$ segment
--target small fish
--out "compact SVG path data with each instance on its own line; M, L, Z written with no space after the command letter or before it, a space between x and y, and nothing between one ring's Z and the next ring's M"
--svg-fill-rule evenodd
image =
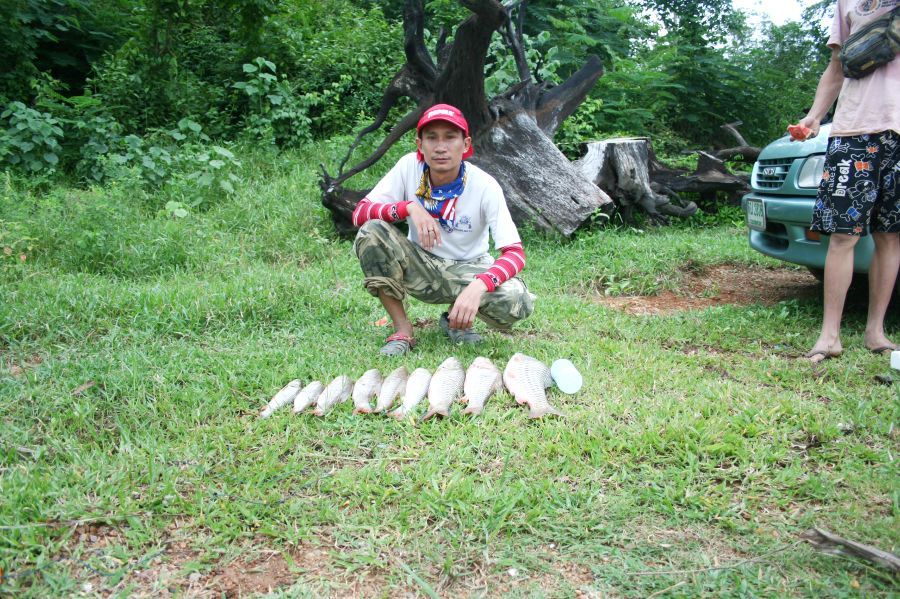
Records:
M370 369L363 374L355 383L352 392L352 397L354 405L354 413L371 413L372 409L370 399L380 391L383 382L379 370L375 369Z
M428 391L431 378L431 372L424 368L418 368L411 373L408 379L404 393L401 406L387 415L402 421L410 414L424 397Z
M520 353L516 353L512 356L503 372L503 382L519 404L527 403L530 408L529 418L540 418L548 414L563 416L563 414L551 406L547 399L545 389L553 384L550 370L543 362Z
M301 390L293 400L293 412L298 413L302 412L315 403L317 399L322 392L324 388L323 384L319 381L313 381Z
M460 401L466 403L467 407L462 413L477 415L481 413L488 398L503 387L502 376L498 368L488 359L484 357L477 357L467 369L463 388L464 394Z
M284 387L275 394L265 407L261 410L260 417L267 418L280 408L290 404L298 393L301 387L301 382L298 378L291 381Z
M352 389L353 383L349 377L342 375L337 377L328 384L316 400L316 408L312 413L317 416L323 416L331 410L336 405L349 399Z
M403 393L407 385L408 375L407 370L403 365L389 374L384 380L380 391L378 397L374 411L376 413L381 413L390 408L397 396Z
M425 421L437 415L448 417L450 408L454 400L460 397L463 390L463 385L465 377L465 372L459 360L454 357L449 357L436 370L430 381L428 390L429 408L420 421Z

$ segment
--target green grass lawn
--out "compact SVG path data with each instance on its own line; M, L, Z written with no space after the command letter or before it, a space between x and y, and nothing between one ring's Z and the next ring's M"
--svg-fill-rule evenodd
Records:
M420 344L412 355L391 360L376 353L389 330L372 325L384 314L363 288L350 242L334 239L328 215L319 203L315 166L344 147L338 142L279 157L256 153L247 158L239 193L180 220L156 215L164 200L124 182L86 191L60 187L31 192L10 178L0 179L0 241L16 250L0 262L0 595L216 596L273 592L285 596L518 596L522 597L885 596L898 592L896 578L864 562L822 555L797 540L812 525L895 553L900 543L900 488L897 468L900 385L879 385L873 377L890 373L887 362L861 348L865 311L857 305L846 315L843 358L827 362L818 377L797 356L812 345L822 305L812 298L635 316L596 301L603 294L652 294L678 289L686 273L725 263L786 269L750 251L741 226L675 227L643 231L621 228L582 233L571 242L526 232L526 281L538 298L535 314L510 334L489 333L483 347L452 347L435 326L441 307L410 304ZM551 391L551 399L568 417L534 421L504 393L490 399L481 418L453 417L417 425L354 415L345 403L322 420L284 410L263 421L257 411L290 378L329 380L340 373L356 377L368 368L434 367L453 354L466 365L482 354L502 367L517 350L542 359L571 358L584 374L585 386L575 397ZM900 338L900 319L892 312L888 332ZM762 275L746 285L767 285Z

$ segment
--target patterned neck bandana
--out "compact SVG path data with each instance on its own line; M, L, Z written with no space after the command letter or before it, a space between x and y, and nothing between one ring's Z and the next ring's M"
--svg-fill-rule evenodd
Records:
M464 190L466 182L466 164L462 161L458 177L453 181L445 185L432 187L430 180L430 169L426 162L423 169L423 174L416 195L423 207L434 217L438 220L442 229L448 233L452 233L455 219L455 203Z

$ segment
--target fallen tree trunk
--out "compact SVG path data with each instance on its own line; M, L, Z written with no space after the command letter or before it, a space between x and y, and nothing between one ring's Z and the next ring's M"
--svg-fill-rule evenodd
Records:
M759 156L761 149L753 146L737 146L732 148L728 148L716 151L715 156L721 160L733 160L740 157L740 161L751 164L755 163Z
M697 193L704 202L714 202L719 192L726 192L732 199L750 190L748 178L736 175L729 172L723 161L705 152L698 152L698 165L695 171L689 174L685 171L670 168L662 165L653 155L651 159L650 177L656 187L676 193Z
M753 164L758 159L761 149L757 147L749 145L737 129L737 127L743 124L741 120L720 126L721 128L730 134L737 142L737 146L716 151L715 156L721 160L732 160L738 157L745 163Z

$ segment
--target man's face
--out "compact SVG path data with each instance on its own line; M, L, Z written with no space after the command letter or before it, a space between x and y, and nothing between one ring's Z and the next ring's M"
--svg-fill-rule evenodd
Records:
M435 121L424 126L416 140L417 147L424 157L431 170L432 175L444 175L440 178L451 176L451 181L458 173L463 154L470 148L471 138L464 136L464 132L459 128L445 121Z

